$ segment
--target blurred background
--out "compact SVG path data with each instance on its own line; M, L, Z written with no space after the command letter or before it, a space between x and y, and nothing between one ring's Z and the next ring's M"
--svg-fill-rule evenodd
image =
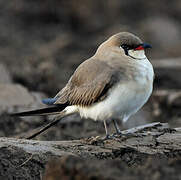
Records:
M156 121L169 122L171 127L177 127L181 125L180 115L181 99L181 70L181 30L181 0L172 1L168 0L163 1L159 0L155 3L155 1L135 0L133 1L129 0L125 1L115 0L110 1L102 0L97 1L87 0L71 0L67 1L53 0L31 0L27 1L21 0L12 0L14 1L1 0L0 3L0 102L0 136L18 137L30 133L32 129L36 128L50 121L50 117L16 118L8 117L7 113L43 107L40 100L45 97L53 97L66 83L78 65L86 59L94 54L99 44L115 33L122 31L129 31L139 36L142 40L151 44L153 48L146 53L148 57L154 66L156 75L154 85L154 91L152 96L144 108L133 117L121 128L129 128L138 125ZM77 116L72 116L65 120L57 126L52 128L36 139L57 140L76 139L104 134L103 124L87 120L82 120Z

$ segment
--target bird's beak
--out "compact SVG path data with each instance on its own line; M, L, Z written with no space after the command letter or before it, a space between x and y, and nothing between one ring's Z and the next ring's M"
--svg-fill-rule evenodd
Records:
M144 49L151 48L152 48L152 46L146 43L143 43L142 46Z
M146 43L142 43L144 44L139 44L141 45L134 49L135 50L143 50L148 48L152 48L151 45L150 45Z

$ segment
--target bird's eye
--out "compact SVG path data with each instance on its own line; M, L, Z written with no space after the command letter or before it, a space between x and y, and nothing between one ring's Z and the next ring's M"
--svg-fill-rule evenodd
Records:
M124 44L120 46L122 47L122 48L126 50L130 49L129 48L128 45Z
M128 45L124 44L120 46L124 49L125 55L128 55L128 51L130 48Z

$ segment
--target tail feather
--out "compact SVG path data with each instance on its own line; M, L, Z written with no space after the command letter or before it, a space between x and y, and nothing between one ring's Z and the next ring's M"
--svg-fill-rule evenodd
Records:
M44 115L55 114L60 112L66 108L67 106L67 104L60 104L62 105L58 105L51 107L41 109L37 109L35 110L22 112L10 114L13 116L31 116Z
M50 105L54 105L55 101L56 103L57 98L45 98L47 99L43 99L42 102L43 104Z

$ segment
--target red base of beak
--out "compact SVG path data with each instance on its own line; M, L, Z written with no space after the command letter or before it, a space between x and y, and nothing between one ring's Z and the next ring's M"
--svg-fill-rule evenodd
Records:
M144 47L140 45L140 46L134 49L135 50L144 50Z

